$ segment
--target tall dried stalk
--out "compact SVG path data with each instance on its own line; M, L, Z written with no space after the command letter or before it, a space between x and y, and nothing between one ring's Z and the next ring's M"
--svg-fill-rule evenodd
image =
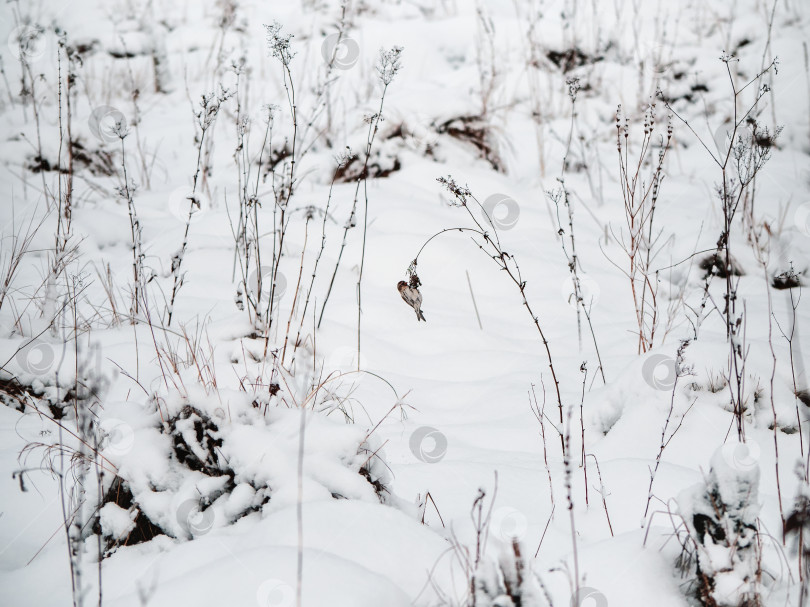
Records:
M630 158L630 125L627 116L622 121L622 110L620 105L616 113L617 144L620 181L628 235L616 238L628 258L629 267L626 273L630 284L638 330L638 353L647 352L653 347L658 320L658 305L657 301L658 281L651 267L657 237L653 227L655 210L664 176L664 162L671 143L673 131L671 121L667 125L665 139L663 135L658 136L658 146L657 161L652 160L652 149L655 138L655 104L650 104L645 112L641 146L636 159ZM651 163L651 174L645 177L644 170L647 163Z

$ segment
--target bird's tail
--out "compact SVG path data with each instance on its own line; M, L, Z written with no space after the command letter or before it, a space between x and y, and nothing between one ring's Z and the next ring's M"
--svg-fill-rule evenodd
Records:
M418 320L421 320L426 322L426 318L425 318L423 313L420 308L418 311L417 309L417 316Z

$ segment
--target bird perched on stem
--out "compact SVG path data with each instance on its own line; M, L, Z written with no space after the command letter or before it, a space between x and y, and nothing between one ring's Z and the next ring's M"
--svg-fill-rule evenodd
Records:
M426 321L426 320L421 310L422 299L422 295L417 287L411 287L404 281L399 281L397 287L403 300L411 307L414 309L418 320Z

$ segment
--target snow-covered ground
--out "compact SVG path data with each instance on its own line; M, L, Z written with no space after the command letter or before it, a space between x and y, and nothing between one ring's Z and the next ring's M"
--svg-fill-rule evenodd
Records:
M720 2L481 0L102 2L5 2L1 80L0 416L0 605L299 606L738 606L804 604L810 554L808 392L803 355L810 318L802 293L810 266L810 6L797 0ZM426 322L419 322L396 290L401 279L419 287Z

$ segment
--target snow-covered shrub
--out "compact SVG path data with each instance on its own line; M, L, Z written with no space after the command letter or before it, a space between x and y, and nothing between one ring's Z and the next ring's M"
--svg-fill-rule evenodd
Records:
M187 541L205 535L214 528L227 526L252 513L276 510L296 503L298 487L297 468L300 415L306 415L306 449L303 465L303 499L357 499L365 501L387 501L389 477L378 448L360 427L333 421L320 413L279 407L264 413L247 402L231 402L229 417L216 401L188 404L179 399L170 409L176 410L164 421L145 425L139 428L122 421L129 434L126 443L112 434L102 443L101 455L114 463L119 471L105 492L93 528L106 539L104 552L107 556L119 546L141 543L161 534Z
M799 591L800 605L804 605L810 597L810 485L805 481L799 486L799 492L795 500L792 510L785 523L785 531L787 535L795 537L801 565L803 569L801 577L801 586Z
M522 551L522 547L516 539L510 544L504 545L497 561L484 559L479 564L475 579L475 594L474 601L469 603L475 607L543 607L547 604L541 599L541 590Z
M695 581L694 596L703 607L754 607L762 604L760 599L761 565L757 520L759 512L758 493L760 474L756 456L756 447L745 443L727 444L717 450L711 460L711 468L705 480L683 491L677 499L679 511L686 525L689 537L681 557L681 565L690 568L694 565Z
M485 504L486 492L479 488L470 513L474 532L474 542L468 544L461 542L455 534L451 534L451 542L454 556L464 575L466 589L462 596L452 599L445 596L442 604L464 607L543 607L552 603L539 576L532 571L529 554L516 536L505 537L497 531L497 515L493 518L494 497L487 508ZM491 539L496 545L489 544Z

